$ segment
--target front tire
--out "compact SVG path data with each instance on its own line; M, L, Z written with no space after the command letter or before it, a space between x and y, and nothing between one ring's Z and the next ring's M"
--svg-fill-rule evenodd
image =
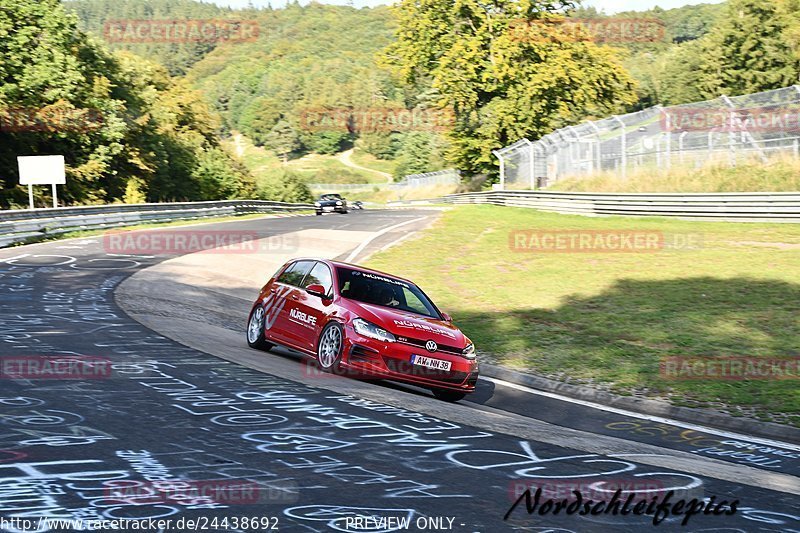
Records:
M455 391L443 389L433 389L432 391L434 396L439 400L451 403L459 401L463 399L466 395L466 393Z
M323 371L332 373L338 371L342 357L344 342L344 330L338 322L330 322L323 330L318 341L317 350L317 361L320 367Z
M265 311L263 306L257 304L253 309L248 320L247 333L247 339L248 345L252 348L267 351L271 349L274 345L266 341L264 327Z

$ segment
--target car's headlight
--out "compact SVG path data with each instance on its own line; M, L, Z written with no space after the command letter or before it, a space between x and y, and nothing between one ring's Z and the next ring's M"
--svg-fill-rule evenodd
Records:
M465 358L470 359L475 359L476 355L475 348L473 343L469 343L464 349L462 352L462 354Z
M339 206L343 205L343 202L342 201L338 201L337 200L336 205Z
M320 202L316 202L314 203L315 207L321 207L321 203Z
M394 335L382 328L378 326L360 318L353 319L353 327L357 333L363 336L386 342L396 342Z

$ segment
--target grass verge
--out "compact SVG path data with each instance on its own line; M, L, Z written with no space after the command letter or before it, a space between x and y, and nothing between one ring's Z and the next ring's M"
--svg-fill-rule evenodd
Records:
M592 385L619 393L665 398L678 405L716 407L735 414L800 426L800 387L797 379L736 381L713 379L678 381L664 378L660 370L661 360L667 356L783 358L800 355L800 226L791 224L757 224L679 221L661 218L594 218L546 213L529 209L488 206L464 206L445 212L439 222L420 236L370 258L370 266L413 279L443 308L454 316L458 325L472 338L484 359L560 380ZM694 249L673 249L647 253L538 253L513 251L508 238L516 230L554 231L563 230L663 232L669 239L684 236L694 239Z
M629 171L625 179L613 173L602 173L595 176L579 178L568 178L554 184L547 190L582 192L617 192L640 193L673 192L793 192L800 191L800 161L793 158L775 158L765 164L758 161L741 161L733 169L727 165L709 165L697 169L674 164L671 170L667 171L651 166Z

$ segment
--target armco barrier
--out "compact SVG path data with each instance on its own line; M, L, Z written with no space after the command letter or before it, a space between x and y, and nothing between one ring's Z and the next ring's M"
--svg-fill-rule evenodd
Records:
M455 204L488 204L539 209L545 211L593 216L612 215L645 216L664 216L711 220L761 221L776 222L800 222L800 193L696 193L692 194L674 193L583 193L532 191L488 191L484 192L456 194L446 196L438 201Z
M225 201L147 204L128 204L28 210L8 210L0 211L0 247L37 238L80 230L111 228L147 223L206 218L244 214L286 212L314 209L312 204L294 204L278 202L251 200L230 200Z

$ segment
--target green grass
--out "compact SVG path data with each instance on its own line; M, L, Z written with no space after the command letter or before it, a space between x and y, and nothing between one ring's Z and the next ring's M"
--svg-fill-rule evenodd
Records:
M589 177L567 178L552 185L548 190L554 190L584 192L620 192L643 193L668 192L793 192L800 191L800 160L792 158L775 158L765 164L759 161L748 160L739 162L737 166L732 168L727 165L710 165L697 169L679 165L677 154L673 156L675 162L671 170L666 172L651 166L629 171L625 179L613 173L602 173Z
M299 158L289 160L286 165L271 151L254 145L247 137L241 136L241 143L243 152L240 158L244 164L253 174L257 180L260 175L273 173L277 169L283 168L298 173L307 183L384 183L385 179L374 173L346 166L338 159L339 154L330 155L314 154L309 154ZM237 154L236 144L233 139L227 139L222 143L231 154ZM381 169L373 166L366 161L356 163L369 168Z
M286 166L287 169L294 170L305 176L309 183L377 183L386 182L379 175L344 165L338 158L338 154L332 155L310 154L301 158L290 160Z
M358 165L387 173L393 175L397 165L397 160L387 160L379 159L367 152L356 148L351 156L351 160Z
M463 206L444 213L437 225L415 238L371 258L370 266L414 279L445 310L453 315L461 328L472 338L484 358L549 377L608 388L620 394L640 393L670 399L675 404L725 407L729 412L800 425L800 387L797 380L719 381L671 381L662 378L658 365L664 356L718 356L783 357L800 355L800 225L677 221L658 218L593 218L546 213L529 209L488 206ZM511 251L509 232L526 229L547 231L562 230L635 230L694 235L703 240L700 249L661 251L654 253L536 253Z

